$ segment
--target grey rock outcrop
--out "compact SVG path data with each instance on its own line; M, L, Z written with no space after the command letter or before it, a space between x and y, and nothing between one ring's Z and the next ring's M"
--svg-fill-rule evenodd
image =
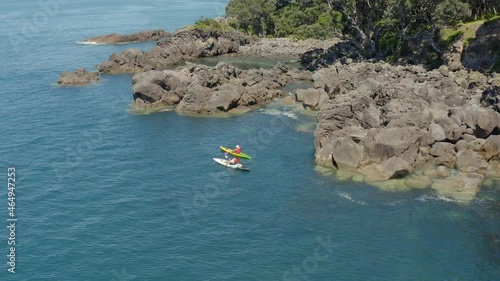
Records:
M327 158L329 165L351 172L356 170L365 176L367 181L379 182L402 177L428 165L437 165L446 170L447 174L435 172L434 176L444 178L458 175L447 171L457 169L459 176L446 182L458 185L456 192L477 192L477 181L482 177L466 176L472 173L483 175L495 173L488 161L499 158L500 148L500 114L489 104L482 106L480 100L490 78L483 74L465 71L453 72L444 68L430 72L419 66L393 66L382 63L350 63L349 65L337 63L331 67L319 69L311 76L315 88L297 93L298 99L302 99L306 92L320 93L329 97L315 107L319 109L316 118L318 122L315 133L315 145L317 153L317 163L321 165ZM465 190L471 181L474 188ZM435 188L441 187L440 183L436 183Z
M100 79L97 72L89 72L84 69L79 69L79 70L72 72L64 72L59 76L57 84L68 86L72 86L83 85L91 83L96 82Z
M163 66L175 65L185 61L189 61L198 58L216 56L229 53L234 53L238 51L240 46L249 42L246 36L238 32L234 32L203 29L193 29L180 31L160 42L151 50L147 52L132 48L124 51L121 54L115 53L110 56L109 60L104 62L99 65L99 71L105 73L112 73L135 72L153 70Z
M220 63L215 67L193 64L181 67L176 70L152 71L135 74L132 80L132 88L134 100L133 106L137 109L145 109L176 105L179 112L193 114L215 114L229 112L237 108L244 108L248 109L252 106L266 104L274 98L282 95L281 89L292 78L287 74L288 69L282 64L277 64L273 69L267 70L263 69L243 71L229 64Z

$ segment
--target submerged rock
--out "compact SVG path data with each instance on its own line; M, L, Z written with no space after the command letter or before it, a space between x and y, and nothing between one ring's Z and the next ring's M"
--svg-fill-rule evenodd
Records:
M156 41L162 38L170 35L169 33L163 30L159 29L160 30L148 30L135 33L131 34L115 34L117 33L89 38L84 40L85 43L106 44L118 44L138 42Z

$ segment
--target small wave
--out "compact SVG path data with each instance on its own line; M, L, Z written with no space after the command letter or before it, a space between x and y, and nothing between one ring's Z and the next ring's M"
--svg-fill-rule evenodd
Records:
M438 193L435 193L431 194L426 194L416 198L415 200L422 201L420 202L425 202L433 200L434 201L441 201L458 203L462 203L461 201L452 199L442 194Z
M99 43L91 41L77 41L74 43L81 45L106 45L102 43Z
M299 119L297 115L293 112L288 111L284 111L276 109L267 109L262 111L264 112L262 113L275 116L284 116L292 119L297 120Z
M360 201L352 199L351 195L347 193L341 192L337 192L337 193L339 196L344 198L352 202L362 205L366 205L367 203L363 201Z
M407 201L407 199L402 199L400 200L391 202L387 202L383 204L386 205L393 206L398 205L402 203Z

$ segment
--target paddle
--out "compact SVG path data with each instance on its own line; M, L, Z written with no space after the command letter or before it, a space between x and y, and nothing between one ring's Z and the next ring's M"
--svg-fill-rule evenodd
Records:
M226 159L226 167L228 167L229 163L228 154L229 153L225 152L224 155Z

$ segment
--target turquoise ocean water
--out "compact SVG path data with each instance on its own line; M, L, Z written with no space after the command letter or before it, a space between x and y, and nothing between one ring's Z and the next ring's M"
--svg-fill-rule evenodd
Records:
M148 50L154 43L112 46L79 45L74 43L88 37L116 32L126 33L155 28L173 31L200 18L223 15L226 1L132 1L62 0L47 13L39 4L52 1L26 0L0 3L0 83L1 87L0 138L0 280L337 280L341 281L416 280L435 281L500 280L500 213L498 186L486 187L472 204L462 205L445 199L430 191L384 192L360 183L340 182L315 171L312 131L297 130L314 119L275 104L240 117L220 119L185 117L169 111L145 116L131 114L128 109L131 99L130 75L104 76L98 84L86 87L64 88L54 85L60 72L84 67L92 69L111 54L132 46ZM8 272L8 232L7 167L16 167L16 274ZM226 169L210 159L221 156L218 145L232 146L239 143L253 159L245 163L252 169L248 173ZM267 66L268 61L253 61Z

